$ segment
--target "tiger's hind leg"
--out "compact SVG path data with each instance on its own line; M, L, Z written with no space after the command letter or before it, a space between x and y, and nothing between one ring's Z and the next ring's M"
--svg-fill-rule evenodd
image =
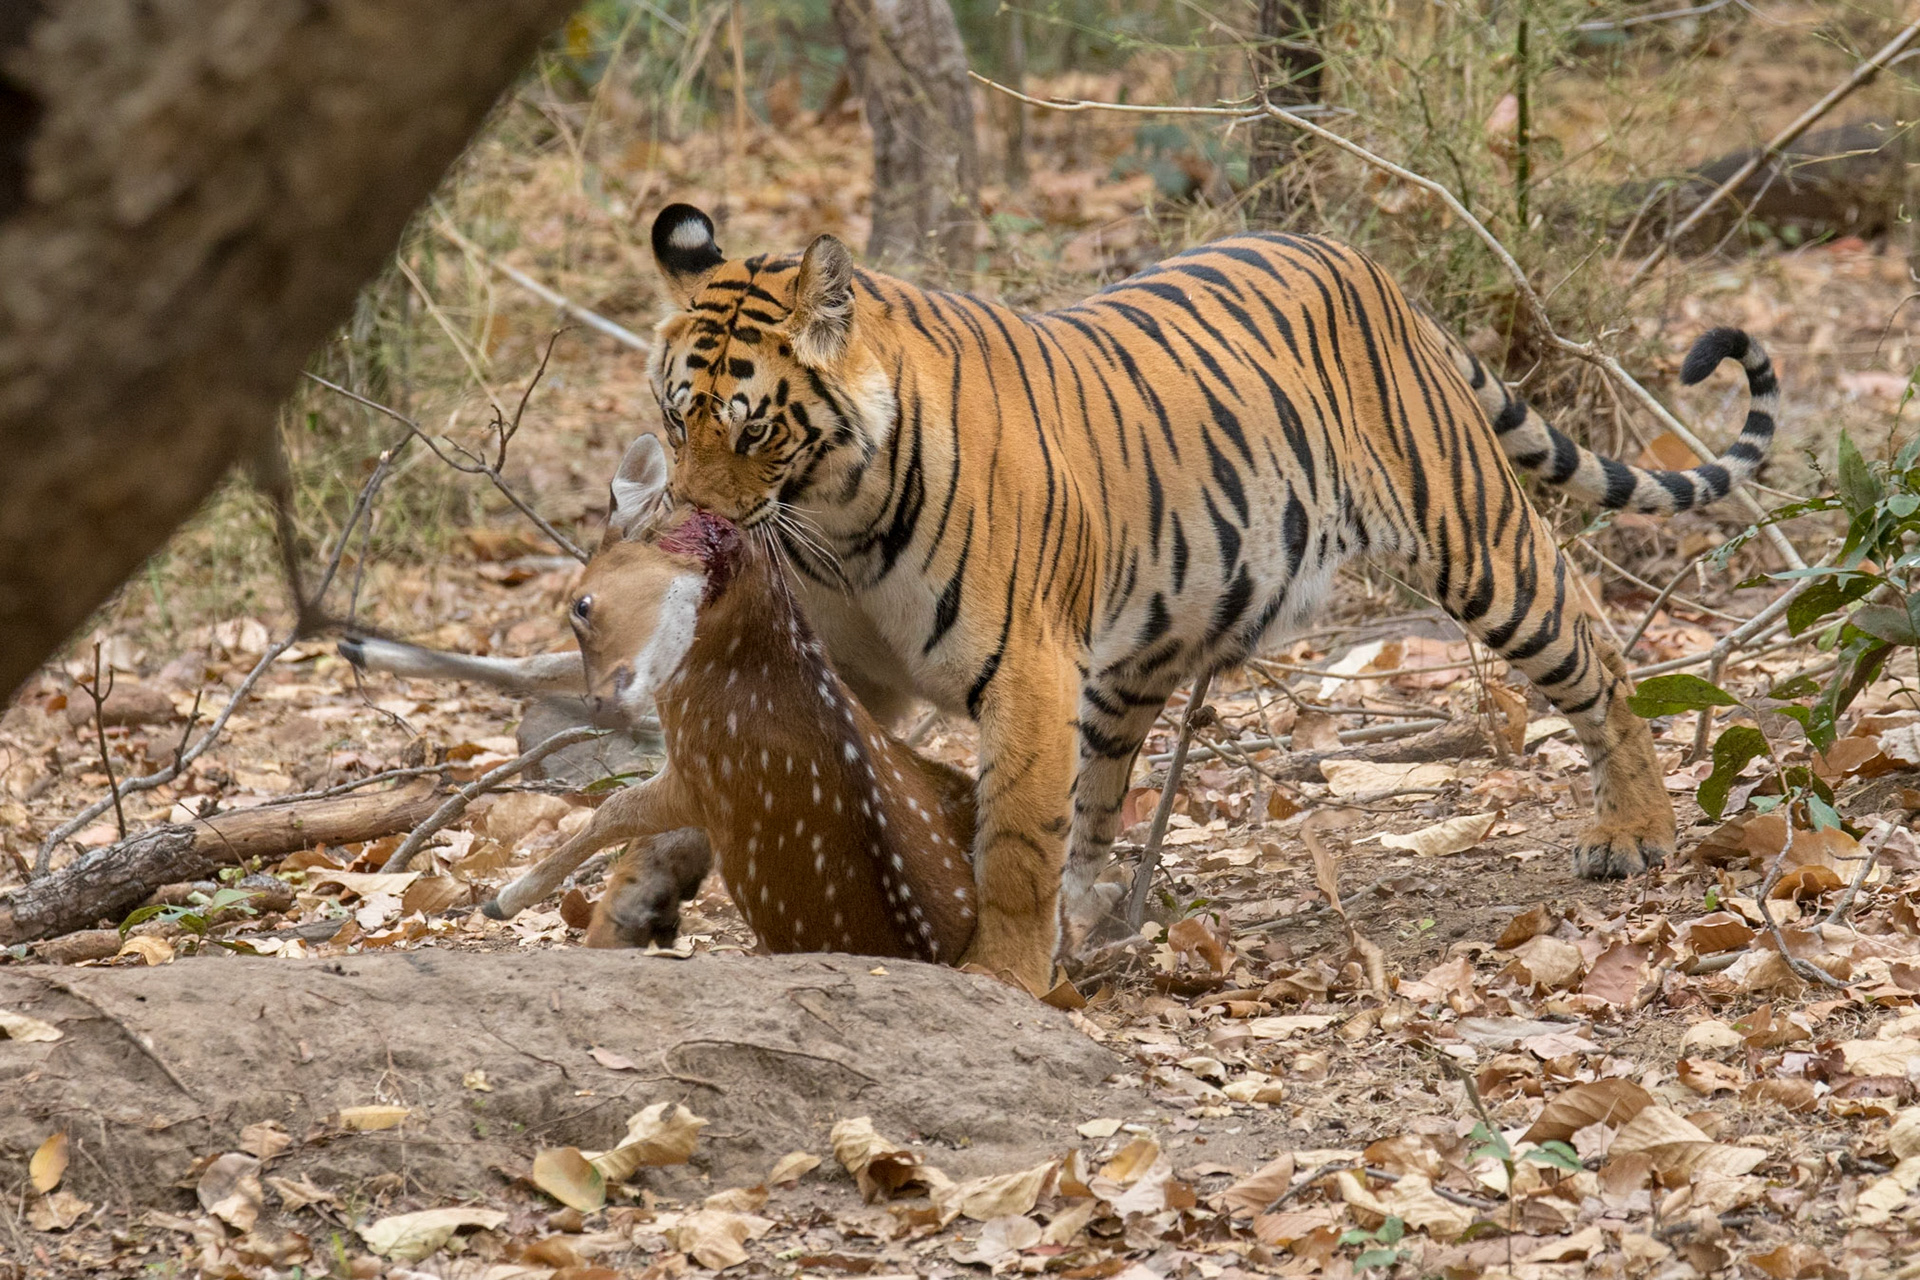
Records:
M1665 788L1648 724L1627 705L1633 689L1626 665L1614 648L1599 637L1570 597L1567 565L1543 524L1530 510L1513 527L1520 546L1493 544L1490 562L1450 564L1443 578L1453 589L1440 591L1443 605L1470 631L1524 674L1573 727L1593 769L1595 821L1576 838L1572 859L1577 874L1590 879L1620 878L1643 873L1672 856L1677 835L1672 801Z

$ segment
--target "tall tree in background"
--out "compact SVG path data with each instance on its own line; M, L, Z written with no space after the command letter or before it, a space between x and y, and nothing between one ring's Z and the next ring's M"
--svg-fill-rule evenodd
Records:
M850 80L862 98L874 142L874 184L868 257L876 263L937 266L964 274L972 254L977 217L979 182L972 99L966 52L948 0L831 0L832 12L846 52Z
M0 698L8 694L195 510L237 459L261 458L305 359L349 311L358 288L393 251L405 223L573 0L331 0L326 5L277 0L44 0L0 6L0 569Z
M1254 61L1267 100L1282 107L1319 101L1323 59L1316 42L1324 18L1325 0L1258 0L1257 39ZM1294 210L1294 190L1287 171L1297 154L1299 135L1282 123L1269 121L1253 128L1249 162L1249 181L1256 187L1250 214L1258 224L1284 221Z

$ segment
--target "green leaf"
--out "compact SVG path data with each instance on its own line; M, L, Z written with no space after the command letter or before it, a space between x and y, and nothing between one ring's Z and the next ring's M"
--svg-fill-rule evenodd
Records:
M1641 683L1628 704L1643 719L1712 707L1737 706L1740 702L1733 694L1700 677L1686 673L1676 673L1651 678Z
M1381 1243L1390 1245L1398 1243L1405 1235L1405 1223L1399 1216L1388 1216L1377 1231L1376 1237Z
M1535 1163L1574 1173L1581 1172L1584 1167L1575 1150L1567 1143L1557 1140L1551 1140L1526 1153L1523 1159Z
M1392 1267L1400 1261L1402 1255L1398 1249L1390 1248L1374 1248L1363 1252L1354 1258L1353 1265L1355 1269L1361 1270Z
M1701 809L1711 818L1718 819L1723 812L1730 789L1739 774L1754 758L1770 754L1770 745L1759 729L1747 725L1734 725L1725 730L1713 744L1713 772L1698 788L1697 799Z
M1786 614L1790 632L1796 637L1825 617L1869 593L1880 583L1877 577L1865 574L1843 574L1831 579L1817 582L1807 588L1788 605Z
M167 904L154 904L138 908L128 914L119 925L119 932L123 938L133 927L177 909Z
M1815 677L1803 674L1776 685L1767 691L1766 698L1776 700L1786 700L1810 697L1820 692L1822 687Z
M1808 796L1806 801L1809 817L1813 821L1815 830L1838 829L1841 825L1841 819L1832 804L1815 794Z
M1341 1246L1349 1246L1374 1243L1374 1232L1360 1228L1352 1228L1342 1233L1336 1243Z
M1890 644L1911 647L1920 646L1920 631L1907 608L1890 605L1863 605L1848 618L1851 625L1866 633Z
M1871 510L1880 500L1883 494L1881 482L1848 434L1843 430L1839 436L1837 471L1835 482L1836 491L1849 512L1856 514Z

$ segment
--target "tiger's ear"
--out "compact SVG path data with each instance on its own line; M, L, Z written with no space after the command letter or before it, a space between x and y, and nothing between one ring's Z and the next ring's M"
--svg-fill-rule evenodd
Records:
M842 241L827 233L815 238L803 256L796 281L793 308L785 326L797 359L805 366L819 368L838 364L850 345L854 314L852 284L854 265L850 251Z
M643 539L656 528L672 505L667 493L671 472L671 464L659 439L648 433L638 437L625 453L611 485L610 511L602 547L618 541Z
M706 281L726 259L715 241L715 225L704 211L688 204L676 203L665 208L657 215L651 231L651 241L656 263L676 304L686 309Z

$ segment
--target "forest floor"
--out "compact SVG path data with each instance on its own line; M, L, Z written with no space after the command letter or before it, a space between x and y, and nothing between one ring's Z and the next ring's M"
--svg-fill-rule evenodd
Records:
M1174 807L1153 924L1079 957L1071 1010L1037 1012L1036 1041L1097 1045L1114 1069L995 1151L1008 1163L988 1169L919 1109L923 1130L829 1135L820 1117L764 1139L736 1106L693 1138L673 1107L722 1115L724 1089L679 1075L620 1095L686 1167L642 1170L591 1212L552 1199L568 1161L528 1132L459 1186L420 1173L322 1185L324 1152L408 1129L406 1111L489 1089L475 1061L454 1057L311 1122L183 1129L151 1185L89 1159L90 1125L7 1135L0 1250L17 1274L541 1278L747 1274L1351 1275L1908 1276L1920 1213L1920 846L1920 699L1893 677L1868 688L1820 767L1852 829L1885 837L1852 907L1825 924L1862 862L1853 836L1797 840L1790 872L1764 904L1756 894L1786 831L1737 788L1727 824L1699 812L1694 713L1654 722L1682 833L1676 864L1625 884L1574 879L1567 852L1592 800L1586 764L1562 723L1499 663L1386 579L1356 572L1321 628L1216 685L1203 745L1274 741L1191 763ZM179 909L84 969L165 968L239 1020L270 966L309 976L374 955L510 953L526 962L580 947L583 896L496 923L473 907L588 820L594 800L527 784L483 797L402 877L376 877L398 838L303 851L262 869L291 887L289 906L197 933ZM1644 373L1662 396L1724 438L1741 397L1728 378L1683 395L1672 385L1679 352L1707 324L1738 324L1765 335L1787 391L1774 485L1809 492L1840 428L1881 446L1898 427L1915 332L1892 323L1911 287L1909 263L1885 245L1842 242L1712 264L1638 336L1674 356ZM489 690L357 677L327 641L288 648L182 779L127 799L129 828L251 806L429 760L462 781L512 757L520 705ZM548 168L516 176L534 195L507 260L638 329L654 301L637 235L578 236L628 220L727 167L729 251L793 248L822 228L857 237L859 192L826 162L867 146L855 116L816 121L801 143L763 133L736 164L713 134L634 158L647 181L591 208ZM97 633L125 718L103 731L115 778L160 768L274 644L281 623L264 560L203 570L228 537L211 522L183 535L174 565L204 568L129 588ZM366 617L428 645L510 655L565 647L561 608L578 568L508 513L456 518L420 557L347 563ZM1727 586L1777 562L1755 541L1724 571L1685 567L1745 524L1725 511L1661 522L1625 517L1568 542L1602 626L1630 636L1670 577L1683 577L1630 654L1636 666L1700 655L1780 589ZM547 518L591 546L606 479L627 440L656 421L638 356L581 330L561 340L508 474ZM45 835L109 786L89 698L93 648L81 644L25 687L0 720L0 893L26 875ZM1053 226L1058 270L1153 254L1148 190L1107 176L1097 161L1036 178L1000 208ZM475 323L496 386L409 410L460 438L531 373L552 317L502 285ZM75 1029L82 1005L51 990L7 1008L0 1078L26 1091ZM622 956L656 984L668 965L741 965L754 940L713 881L686 910L681 958ZM577 1029L528 1053L553 1063L552 1097L602 1089L659 1049ZM145 1057L188 1075L248 1072L196 1029L137 1023ZM1139 847L1183 709L1177 698L1147 745L1121 851ZM1722 680L1748 696L1820 663L1806 644L1736 655ZM487 1008L415 1009L401 995L368 1014L370 1032L485 1016ZM1390 725L1441 719L1460 732L1443 758L1405 760ZM922 749L971 768L971 727L940 718ZM54 852L56 868L120 838L108 811ZM29 971L87 978L19 947L0 969L0 991ZM403 462L417 486L456 482L418 449ZM1642 444L1614 429L1625 456L1668 459L1671 440ZM1384 735L1300 767L1358 728ZM1830 979L1788 965L1768 932L1770 911L1790 953ZM752 1162L790 1138L807 1157ZM1002 997L928 986L1002 1012ZM1830 531L1794 528L1809 560ZM620 1139L625 1111L606 1116L600 1146ZM1027 276L1029 299L1071 296Z

